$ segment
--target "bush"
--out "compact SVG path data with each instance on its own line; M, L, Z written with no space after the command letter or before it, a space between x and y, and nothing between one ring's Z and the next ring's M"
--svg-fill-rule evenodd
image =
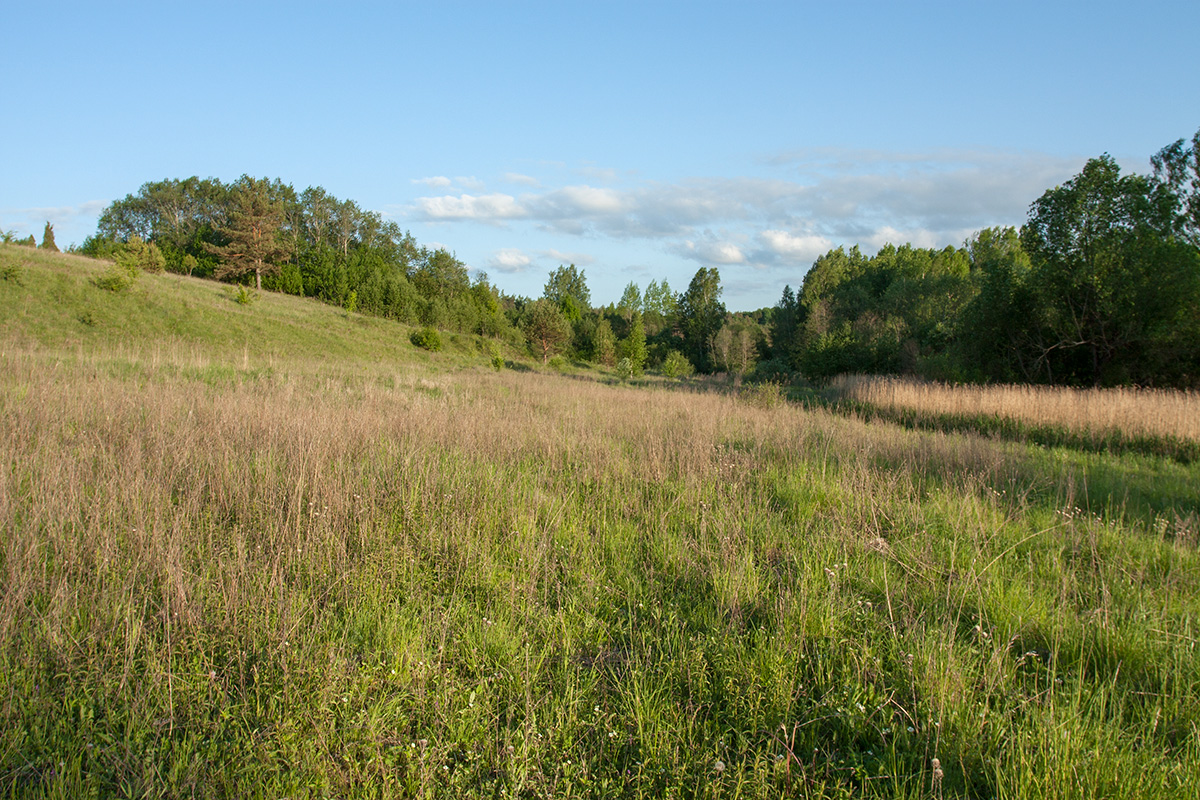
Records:
M437 330L431 327L425 327L413 332L410 336L410 340L413 345L422 349L433 352L441 350L442 346L442 340Z
M162 273L166 264L166 258L156 244L146 242L139 237L133 235L127 243L118 250L115 257L117 264L129 270L134 274L139 270L154 273Z
M759 408L768 409L773 408L785 402L785 397L781 385L773 382L763 382L747 386L738 395L751 404Z
M548 366L558 372L563 372L567 366L567 360L561 355L554 355L548 361Z
M103 274L93 279L93 284L99 288L116 293L123 293L133 286L137 279L140 272L138 267L127 262L123 263L114 264Z
M23 285L23 274L20 266L16 264L6 264L0 267L0 279L6 281L10 281L20 286Z
M749 382L758 383L768 382L783 385L791 381L791 371L788 364L780 359L769 359L757 363L747 379Z
M661 369L663 375L673 379L686 377L692 375L694 371L694 367L684 354L677 350L671 350L664 359Z
M249 306L253 304L257 298L257 293L253 290L246 286L238 286L233 295L233 300L240 305Z
M634 369L633 362L627 357L619 360L616 367L618 377L622 380L630 380L634 375Z
M499 371L505 369L505 360L501 352L498 344L491 341L488 345L488 353L491 365L494 370Z

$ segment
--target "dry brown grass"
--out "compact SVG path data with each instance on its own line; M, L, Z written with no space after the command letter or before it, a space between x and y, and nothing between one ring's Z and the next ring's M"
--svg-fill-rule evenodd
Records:
M888 409L911 409L926 413L968 417L995 416L1010 418L1037 425L1060 426L1079 431L1118 431L1128 435L1170 436L1200 442L1200 393L1173 390L1117 389L1078 389L1021 385L977 386L963 385L955 386L879 376L849 375L835 378L830 386L847 398Z

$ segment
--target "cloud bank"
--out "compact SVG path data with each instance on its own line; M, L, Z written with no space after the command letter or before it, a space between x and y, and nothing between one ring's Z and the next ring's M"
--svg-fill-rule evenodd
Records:
M530 224L540 231L569 236L655 242L661 249L706 265L805 266L834 246L858 244L871 251L889 242L934 246L961 243L971 232L994 225L1020 225L1030 202L1077 171L1081 161L1033 154L986 151L940 151L928 153L895 153L822 149L784 153L765 162L769 177L696 177L669 183L647 182L611 186L582 183L546 188L533 176L505 174L505 181L533 186L535 190L518 194L471 192L417 198L410 210L415 219L430 223Z

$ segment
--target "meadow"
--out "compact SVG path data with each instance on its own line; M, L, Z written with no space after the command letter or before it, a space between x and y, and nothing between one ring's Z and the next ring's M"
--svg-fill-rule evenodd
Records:
M1200 466L1168 458L1048 447L963 433L928 432L676 382L620 383L605 375L490 369L484 341L452 336L446 353L416 351L405 327L270 294L242 307L220 285L173 276L145 276L126 294L94 286L102 264L1 247L0 268L0 794L17 797L596 797L1179 798L1200 794Z

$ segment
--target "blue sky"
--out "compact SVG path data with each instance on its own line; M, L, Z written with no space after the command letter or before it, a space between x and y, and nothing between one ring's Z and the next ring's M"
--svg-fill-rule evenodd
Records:
M197 175L231 181L243 174L281 179L299 189L316 185L398 222L424 244L445 246L508 293L539 296L550 269L569 262L585 270L595 303L615 301L626 283L666 279L678 292L702 265L719 267L729 308L746 310L776 303L785 284L798 286L814 258L834 246L858 244L869 253L886 242L954 246L983 226L1021 224L1033 199L1077 173L1087 159L1108 151L1128 170L1147 173L1153 152L1200 129L1200 4L1193 2L741 2L256 3L13 3L5 11L0 80L5 99L0 135L0 228L37 236L52 221L60 246L84 240L104 207L148 181Z

